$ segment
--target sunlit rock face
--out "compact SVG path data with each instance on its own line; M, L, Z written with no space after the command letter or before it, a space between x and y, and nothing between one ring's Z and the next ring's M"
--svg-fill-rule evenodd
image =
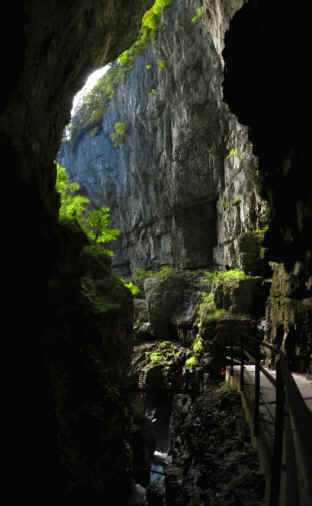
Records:
M83 134L75 145L69 141L62 144L57 160L67 168L69 174L89 195L96 206L110 205L114 225L122 231L118 242L112 246L116 253L114 267L127 275L137 267L148 268L168 264L184 268L196 268L213 264L243 267L243 262L240 241L244 234L260 228L264 225L264 205L257 192L257 169L246 127L240 125L223 100L222 84L223 78L223 38L231 17L243 1L208 0L204 2L203 15L194 20L201 3L197 0L174 0L163 12L163 21L155 41L137 57L134 67L128 72L126 82L120 85L114 99L105 112L97 135ZM127 130L122 143L116 148L110 136L117 122L126 123Z

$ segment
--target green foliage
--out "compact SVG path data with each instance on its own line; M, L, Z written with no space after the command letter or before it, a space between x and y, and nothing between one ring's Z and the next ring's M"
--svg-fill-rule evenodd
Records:
M203 6L200 7L196 9L197 15L192 18L192 23L194 23L200 20L203 14Z
M213 281L219 284L220 283L225 283L229 282L233 280L244 279L250 278L251 276L246 275L243 270L237 269L230 269L232 270L224 271L206 271L205 274L205 281L210 290L211 289Z
M224 210L228 209L230 206L229 202L224 200L218 200L217 203L217 205L221 206Z
M202 302L199 306L198 313L198 318L199 320L197 324L200 328L202 318L205 311L205 321L211 321L217 318L226 311L223 309L217 309L217 308L213 293L211 291L214 282L217 285L230 282L234 280L246 279L252 277L247 275L242 271L238 269L232 269L227 271L205 271L205 283L207 286L208 292L204 291L201 294L202 298Z
M185 365L186 368L190 368L195 367L198 363L198 359L197 361L196 357L193 356L191 357L190 358L186 360Z
M226 159L229 159L235 155L236 151L236 150L232 148L226 157Z
M157 64L160 69L164 69L166 67L167 63L165 59L157 59Z
M194 341L193 345L193 349L194 353L198 353L202 351L203 347L203 342L201 338L199 337Z
M90 254L91 255L97 257L103 256L113 258L114 254L113 251L104 248L99 244L91 244L83 248L83 251Z
M150 96L152 96L156 94L157 92L157 90L153 88L148 94Z
M81 195L75 194L79 189L79 185L75 183L70 183L69 179L66 173L66 169L58 164L56 162L57 176L55 187L56 191L60 194L60 201L61 205L59 211L59 218L61 222L68 222L80 219L85 209L85 207L90 201L88 198Z
M169 275L172 271L173 269L171 266L165 265L157 272L155 272L151 270L148 271L140 268L136 268L135 272L132 277L134 280L141 281L149 277L165 277Z
M152 352L146 352L146 356L152 363L159 362L163 367L163 372L165 376L167 374L174 359L176 354L177 348L171 341L165 340L158 344L157 349Z
M152 68L152 64L148 64L147 66L146 64L146 69L150 70Z
M115 147L119 147L124 141L125 135L127 130L127 126L125 123L121 122L117 122L114 126L115 130L110 136L113 142Z
M117 238L120 232L118 229L111 228L110 211L110 207L103 207L103 208L89 212L86 217L81 217L80 221L80 225L88 237L91 242L97 243L106 243Z
M153 362L158 361L163 361L164 359L164 355L159 352L152 352L150 356L150 360Z
M128 288L132 294L133 295L135 296L136 295L140 292L140 289L132 282L127 282L124 278L120 277L119 278L124 285L124 286Z
M242 201L242 196L240 195L236 195L232 204L228 201L224 200L219 200L217 201L217 205L221 207L224 210L226 210L232 207L234 206L232 205L236 205Z
M113 310L120 309L120 304L116 303L112 303L107 301L101 292L98 291L95 280L89 276L85 276L81 278L81 294L88 299L92 306L93 310L96 314L101 314Z
M230 159L234 156L236 155L242 160L246 159L245 158L243 154L236 151L236 150L232 148L226 157L226 159Z
M226 311L225 309L219 309L217 310L216 310L212 313L208 313L206 317L206 321L208 322L212 321L216 319L223 314L227 312Z
M112 240L116 239L119 234L119 230L111 228L111 222L109 212L109 207L104 207L98 210L87 211L86 206L91 204L89 199L76 193L79 191L79 185L75 183L70 183L66 173L66 169L58 164L56 164L57 172L57 176L55 188L60 195L61 206L59 212L59 218L61 222L76 222L85 233L92 245L97 245L104 244ZM107 255L108 250L105 251Z
M117 122L115 125L115 130L119 135L123 135L125 134L127 129L127 125L126 124L121 122Z

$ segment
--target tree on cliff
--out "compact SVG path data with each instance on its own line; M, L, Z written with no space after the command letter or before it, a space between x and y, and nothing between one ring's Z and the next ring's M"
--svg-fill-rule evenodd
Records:
M66 169L58 164L56 164L57 176L55 187L60 196L60 201L59 218L62 223L71 223L76 222L85 233L92 244L100 246L112 240L116 239L119 234L119 230L111 227L110 212L109 207L104 207L100 209L90 211L86 208L91 204L90 199L78 193L79 191L79 185L76 183L70 183L69 179L66 173ZM112 252L104 251L112 256Z

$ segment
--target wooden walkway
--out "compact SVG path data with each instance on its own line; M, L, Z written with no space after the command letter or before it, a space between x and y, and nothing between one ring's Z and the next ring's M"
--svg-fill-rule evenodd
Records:
M266 504L269 504L268 493L269 495L271 467L273 453L275 426L276 402L276 388L262 372L260 374L260 394L259 417L259 433L256 438L253 433L252 425L255 406L255 365L245 365L244 370L244 391L241 392L243 405L247 419L250 424L252 437L254 444L258 451L260 463L262 470L267 477ZM293 373L292 375L308 409L312 414L312 377L308 378L303 375ZM240 366L234 366L232 377L230 374L230 366L226 371L226 382L235 390L240 391ZM280 504L281 506L286 504L285 494L287 494L287 484L282 482ZM276 371L264 368L275 378L276 376ZM285 455L282 467L286 468Z

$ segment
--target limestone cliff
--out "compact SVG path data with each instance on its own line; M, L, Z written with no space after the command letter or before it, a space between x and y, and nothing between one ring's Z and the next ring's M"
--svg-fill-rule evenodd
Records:
M163 12L163 20L156 39L137 58L134 65L118 88L115 96L103 114L102 121L96 130L82 132L78 140L63 142L57 160L67 168L68 173L88 194L96 206L110 205L114 225L122 231L118 243L111 245L116 253L114 266L126 275L133 272L135 267L156 268L164 264L185 268L196 268L214 264L240 267L252 272L262 270L259 254L261 243L261 230L265 223L265 205L257 190L257 165L248 136L248 129L240 124L223 101L223 61L222 54L224 34L235 11L243 4L243 0L232 2L225 0L205 0L201 16L199 0L174 0ZM118 121L127 127L120 143L114 143L111 136ZM253 251L255 261L246 258L246 243L249 252Z

